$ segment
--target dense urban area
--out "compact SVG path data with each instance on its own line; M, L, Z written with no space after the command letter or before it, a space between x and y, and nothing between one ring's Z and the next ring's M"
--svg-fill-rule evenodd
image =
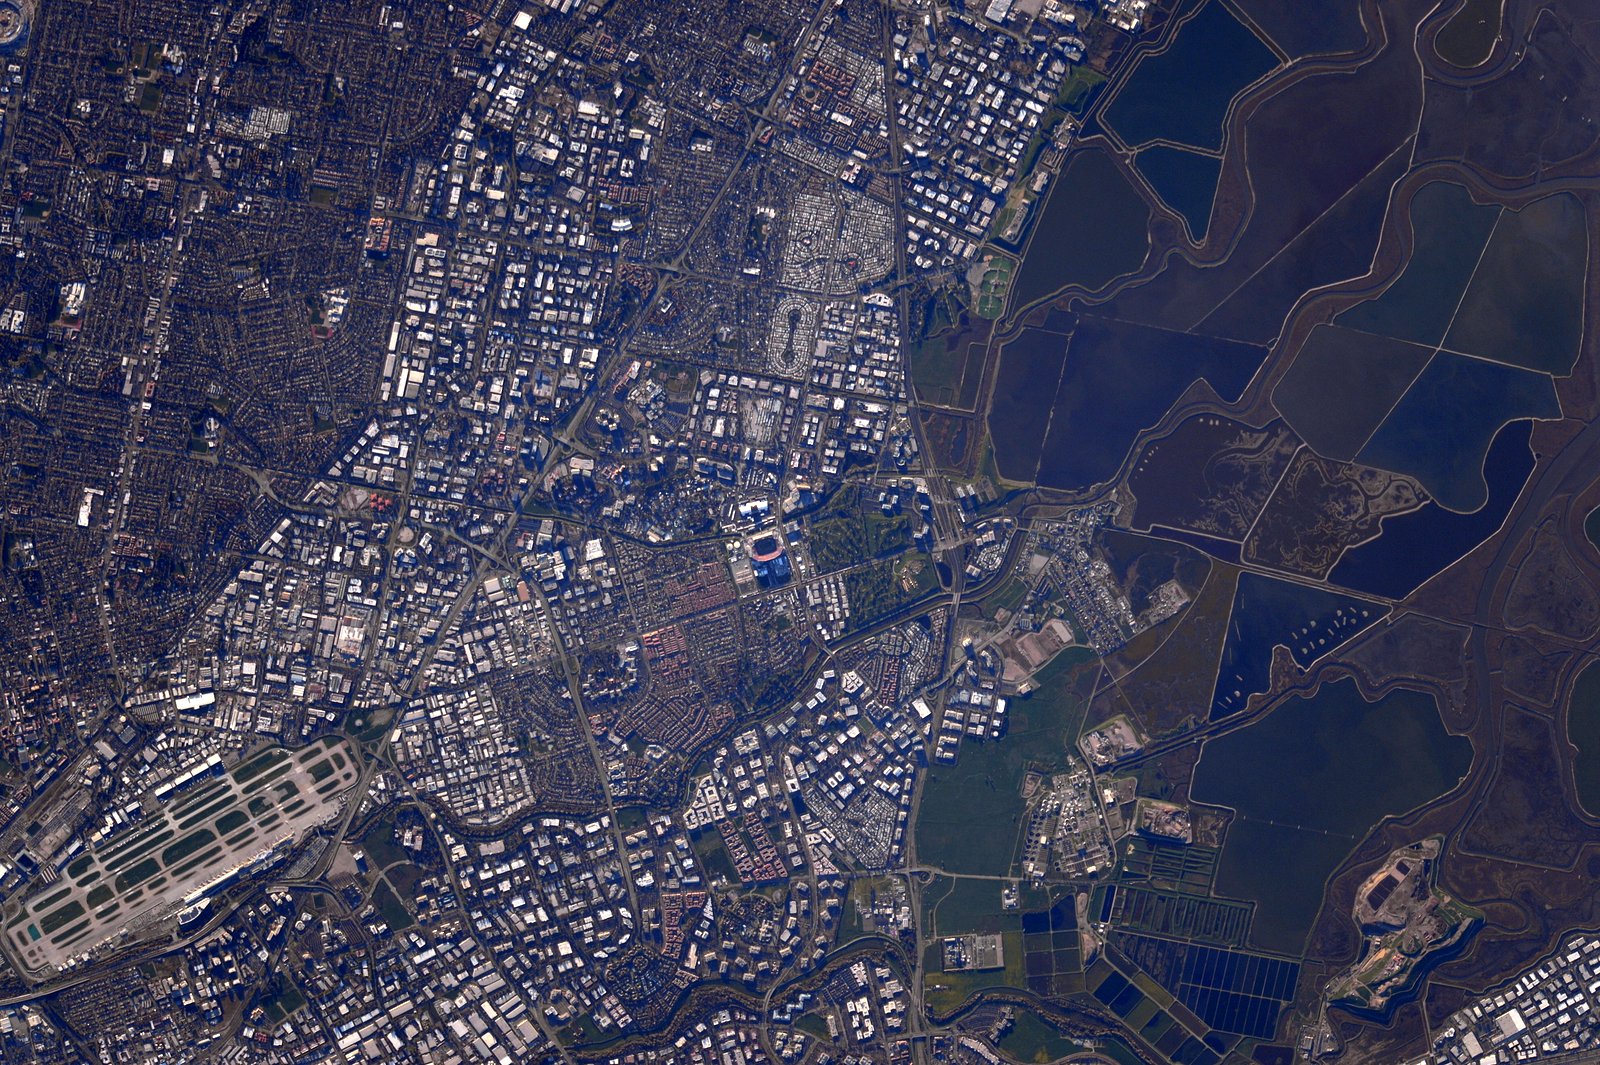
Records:
M1600 277L1600 10L1565 0L0 0L0 1062L861 1065L1495 1065L1600 1062Z

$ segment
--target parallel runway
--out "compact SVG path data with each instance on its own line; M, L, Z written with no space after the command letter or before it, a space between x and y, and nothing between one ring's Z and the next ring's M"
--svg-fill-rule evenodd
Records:
M205 778L137 827L72 860L61 879L35 887L23 897L21 910L6 921L0 941L23 970L37 976L122 933L138 934L137 926L176 910L197 893L286 840L298 839L340 810L336 800L356 782L359 770L348 746L343 740L327 739L295 751L277 747L263 751L218 778Z

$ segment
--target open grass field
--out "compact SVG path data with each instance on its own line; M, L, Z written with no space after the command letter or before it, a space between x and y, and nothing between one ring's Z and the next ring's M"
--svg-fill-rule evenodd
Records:
M376 820L361 838L360 846L366 856L370 868L380 871L394 864L411 860L412 855L395 841L395 821L391 815Z
M1025 885L1021 886L1018 910L1005 910L1001 904L1002 881L956 877L938 877L924 892L924 903L931 908L934 919L934 934L941 937L973 933L992 933L1022 930L1022 912L1047 908L1050 901L1048 892L1041 888Z
M304 1006L306 1001L303 995L296 986L284 979L281 988L263 1002L263 1007L269 1018L277 1022L294 1013Z
M386 880L379 880L373 892L371 901L391 931L397 932L411 927L416 921L409 910L397 896Z
M1019 1010L1015 1013L1012 1028L1000 1041L999 1047L1003 1052L1017 1061L1025 1063L1046 1063L1065 1056L1079 1049L1078 1044L1066 1037L1031 1011Z
M1094 658L1088 650L1075 647L1062 653L1038 675L1039 688L1028 698L1010 700L1008 731L997 741L963 744L957 765L932 767L928 774L914 828L919 861L953 873L1004 876L1010 873L1026 808L1020 789L1029 765L1048 771L1062 767L1075 742L1087 707L1073 683L1074 675Z
M975 339L970 331L951 330L932 337L914 346L910 355L911 380L920 402L963 410L972 410L975 406L985 361L986 343L984 339Z
M810 523L806 544L819 574L850 567L867 559L885 558L899 553L911 546L911 519L903 514L889 516L881 513L863 493L849 488Z
M982 267L973 310L979 317L992 320L1000 318L1005 309L1010 288L1017 265L1016 260L1008 256L992 253Z
M1059 86L1056 101L1057 106L1074 113L1082 113L1095 91L1106 82L1105 76L1084 64L1075 64L1069 68L1068 73Z
M932 563L923 556L911 556L899 562L889 559L878 560L868 566L850 570L843 575L843 582L850 607L850 614L846 627L847 631L855 631L869 626L937 585L937 573Z
M924 952L924 999L931 1012L938 1014L948 1013L979 990L994 987L1025 988L1023 936L1020 931L1003 933L1004 968L972 972L943 972L942 967L942 944L938 942L929 943Z
M1176 622L1168 623L1177 626L1142 662L1115 655L1107 663L1118 678L1115 685L1104 685L1095 698L1094 721L1102 721L1127 712L1148 736L1158 738L1173 735L1206 720L1213 692L1218 660L1228 636L1232 604L1236 594L1240 570L1216 563L1191 605Z

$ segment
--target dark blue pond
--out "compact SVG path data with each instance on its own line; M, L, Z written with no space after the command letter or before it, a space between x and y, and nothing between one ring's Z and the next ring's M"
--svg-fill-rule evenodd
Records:
M1341 313L1336 320L1338 325L1434 347L1442 341L1501 211L1497 206L1475 204L1466 188L1453 183L1432 182L1415 194L1410 206L1414 245L1410 260L1396 280L1378 297Z
M1430 578L1458 560L1500 527L1533 470L1535 460L1529 445L1533 422L1520 420L1504 427L1497 435L1487 457L1483 472L1489 486L1489 501L1478 511L1461 515L1430 502L1412 513L1385 519L1380 538L1346 552L1328 580L1343 587L1396 599L1404 598Z
M1221 167L1221 159L1177 148L1154 146L1140 152L1135 160L1135 167L1167 206L1184 218L1195 242L1203 241L1207 231Z
M1039 482L1055 488L1087 487L1115 475L1138 432L1155 425L1170 407L1198 379L1203 378L1222 399L1230 402L1238 398L1265 356L1264 347L1095 317L1084 316L1067 347L1065 368L1055 397L1054 410L1038 474Z
M1021 307L1075 284L1090 290L1100 289L1117 277L1137 270L1147 257L1150 210L1145 200L1106 152L1093 149L1074 150L1061 176L1048 191L1026 253L1012 280L1012 306Z
M1439 504L1465 514L1486 504L1489 492L1482 471L1494 437L1506 422L1529 417L1548 418L1559 416L1560 410L1552 380L1546 374L1439 351L1358 455L1363 464L1415 476Z
M1114 129L1130 147L1158 140L1166 140L1213 150L1222 147L1224 117L1235 94L1277 66L1276 56L1218 0L1212 0L1178 30L1175 40L1162 52L1143 57L1104 112L1104 124Z
M1246 572L1241 576L1235 597L1213 696L1210 720L1218 720L1245 709L1250 695L1269 690L1271 658L1275 646L1286 646L1298 665L1306 667L1384 616L1386 609L1367 600Z
M1311 54L1325 54L1358 50L1367 39L1360 17L1358 0L1317 0L1313 3L1287 3L1282 0L1235 0L1235 5L1284 51L1294 59Z

